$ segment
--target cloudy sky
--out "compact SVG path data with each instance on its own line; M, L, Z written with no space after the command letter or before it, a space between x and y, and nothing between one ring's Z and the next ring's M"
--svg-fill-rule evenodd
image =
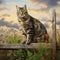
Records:
M4 18L6 22L14 24L18 23L17 17L16 14L16 5L20 6L24 6L26 3L28 11L30 15L42 21L42 23L45 23L46 27L48 23L49 24L50 23L49 20L51 20L50 13L49 13L51 8L52 8L56 9L57 17L57 23L59 26L60 22L59 24L60 20L60 0L0 0L0 19L2 21L1 19ZM47 24L46 23L47 21ZM1 25L1 24L0 23L0 25Z

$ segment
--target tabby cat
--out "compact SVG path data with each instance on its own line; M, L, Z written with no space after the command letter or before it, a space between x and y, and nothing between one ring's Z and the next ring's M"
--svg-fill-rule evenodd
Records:
M37 19L36 19L29 15L27 9L26 5L23 6L25 7L20 7L16 6L17 12L18 20L20 24L20 31L21 29L24 35L25 35L26 39L23 43L27 44L41 42L45 42L46 40L46 39L45 35L48 34L46 29L42 23ZM44 36L44 39L41 39L42 36ZM37 39L38 38L40 39ZM48 39L47 38L47 40L48 40ZM41 41L38 41L39 40Z

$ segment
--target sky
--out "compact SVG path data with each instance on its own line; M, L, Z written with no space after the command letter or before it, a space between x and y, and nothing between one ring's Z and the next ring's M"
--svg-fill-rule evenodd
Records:
M49 24L49 27L51 25L50 21L51 19L50 14L51 16L50 11L53 7L56 11L57 17L57 24L60 25L60 0L0 0L0 20L6 22L11 23L13 25L18 23L18 19L16 13L16 5L20 6L21 7L25 5L26 4L28 11L29 14L35 18L39 19L43 24L44 22L44 24L47 28ZM1 24L0 25L5 25L3 23ZM2 20L3 19L5 20ZM46 22L47 22L47 23L46 24Z

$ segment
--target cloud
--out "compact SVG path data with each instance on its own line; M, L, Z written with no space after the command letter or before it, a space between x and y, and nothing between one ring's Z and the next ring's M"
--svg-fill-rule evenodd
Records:
M0 7L0 11L5 10L9 10L5 7Z
M59 25L60 25L60 21L57 21L56 24Z
M6 0L0 0L0 4L3 4L5 1Z
M31 3L33 5L38 5L46 8L49 7L55 6L59 4L57 2L60 0L25 0Z
M38 19L44 18L49 16L49 12L46 10L34 9L30 9L32 8L28 9L29 14L34 17Z
M3 18L1 19L0 20L0 26L4 26L16 28L18 29L19 27L17 23L13 24L4 20L4 18Z
M60 1L58 1L57 4L60 5Z
M8 14L4 14L1 16L6 17L10 17L12 15Z
M47 22L51 22L51 20L46 17L44 18L42 18L41 21L49 23Z

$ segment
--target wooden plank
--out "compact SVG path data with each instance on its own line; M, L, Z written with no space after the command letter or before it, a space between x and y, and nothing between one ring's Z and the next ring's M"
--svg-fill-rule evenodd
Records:
M53 50L53 60L57 59L56 58L56 13L55 9L52 9L52 38Z
M32 43L31 45L19 44L0 44L0 50L12 50L23 49L28 48L28 49L32 48L36 48L41 47L42 48L53 49L53 47L51 43L46 44L44 43ZM57 50L60 50L60 45L57 45Z
M47 43L33 43L29 45L23 44L1 44L0 46L0 50L12 50L21 49L25 49L25 48L29 49L40 48L40 49L43 48L52 49L52 44L51 43L45 44Z

